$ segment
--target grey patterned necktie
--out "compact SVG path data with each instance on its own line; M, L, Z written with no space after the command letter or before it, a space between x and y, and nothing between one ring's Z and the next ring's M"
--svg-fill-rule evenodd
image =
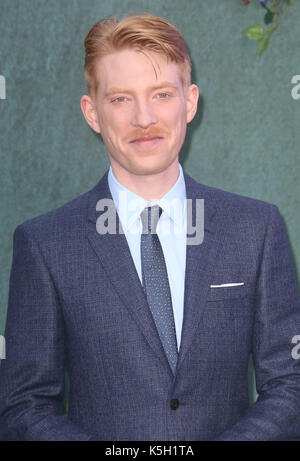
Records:
M143 284L147 298L148 304L151 311L162 343L173 374L175 374L178 354L175 327L170 289L165 261L160 241L156 232L156 227L161 214L163 210L157 205L143 209L141 214L141 218L143 226L143 232L141 236L141 260Z

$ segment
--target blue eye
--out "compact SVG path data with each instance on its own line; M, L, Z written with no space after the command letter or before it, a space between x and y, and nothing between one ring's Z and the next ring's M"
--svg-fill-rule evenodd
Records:
M112 101L113 102L124 102L119 100L124 100L127 98L123 97L119 97Z
M166 93L159 93L158 96L162 96L162 95L165 97L161 98L159 99L165 99L170 95Z

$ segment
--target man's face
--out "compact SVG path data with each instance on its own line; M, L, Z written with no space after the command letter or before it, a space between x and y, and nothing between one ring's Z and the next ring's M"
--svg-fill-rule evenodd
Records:
M180 70L175 62L168 62L165 56L157 53L147 52L147 56L143 53L135 50L127 49L106 56L100 59L96 67L97 91L90 100L90 112L85 117L94 130L101 134L109 154L111 164L115 173L128 173L136 175L156 174L166 170L178 160L178 155L184 141L186 130L186 124L191 121L196 112L198 96L198 89L196 85L191 85L184 95L184 89L180 77Z

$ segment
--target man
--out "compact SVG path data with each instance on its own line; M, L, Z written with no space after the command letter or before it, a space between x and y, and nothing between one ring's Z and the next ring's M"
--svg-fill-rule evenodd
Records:
M198 87L190 82L190 62L181 33L164 19L147 14L125 17L119 22L111 17L99 22L87 34L85 72L89 92L80 101L86 122L103 138L110 160L111 168L93 189L56 210L30 220L17 227L14 236L14 249L6 330L6 360L1 364L0 419L3 437L14 440L285 440L300 438L300 366L295 349L300 331L300 306L295 277L283 224L276 206L199 184L182 170L177 158L185 138L186 127L197 111ZM253 357L259 396L257 402L249 408L247 378L250 353ZM64 369L69 373L70 389L68 415L58 416L58 409L64 394ZM204 237L193 240L190 230L198 231L204 225Z

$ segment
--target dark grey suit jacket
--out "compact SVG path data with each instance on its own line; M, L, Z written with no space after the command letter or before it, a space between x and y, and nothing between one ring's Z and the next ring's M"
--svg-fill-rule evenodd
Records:
M237 440L287 440L300 437L300 361L295 353L295 336L300 335L300 302L287 239L277 206L199 184L185 173L187 199L204 198L205 231L203 244L187 246L183 330L177 370L173 376L163 349L124 235L100 235L96 229L97 212L96 205L100 198L111 198L106 174L93 189L56 210L30 220L17 227L14 234L14 247L6 328L6 359L2 360L0 372L0 423L2 438L14 440ZM251 353L255 367L258 401L250 407L248 401L248 361ZM64 395L64 369L69 373L70 387L68 415L58 416L58 410ZM210 285L244 282L244 285L214 288Z

